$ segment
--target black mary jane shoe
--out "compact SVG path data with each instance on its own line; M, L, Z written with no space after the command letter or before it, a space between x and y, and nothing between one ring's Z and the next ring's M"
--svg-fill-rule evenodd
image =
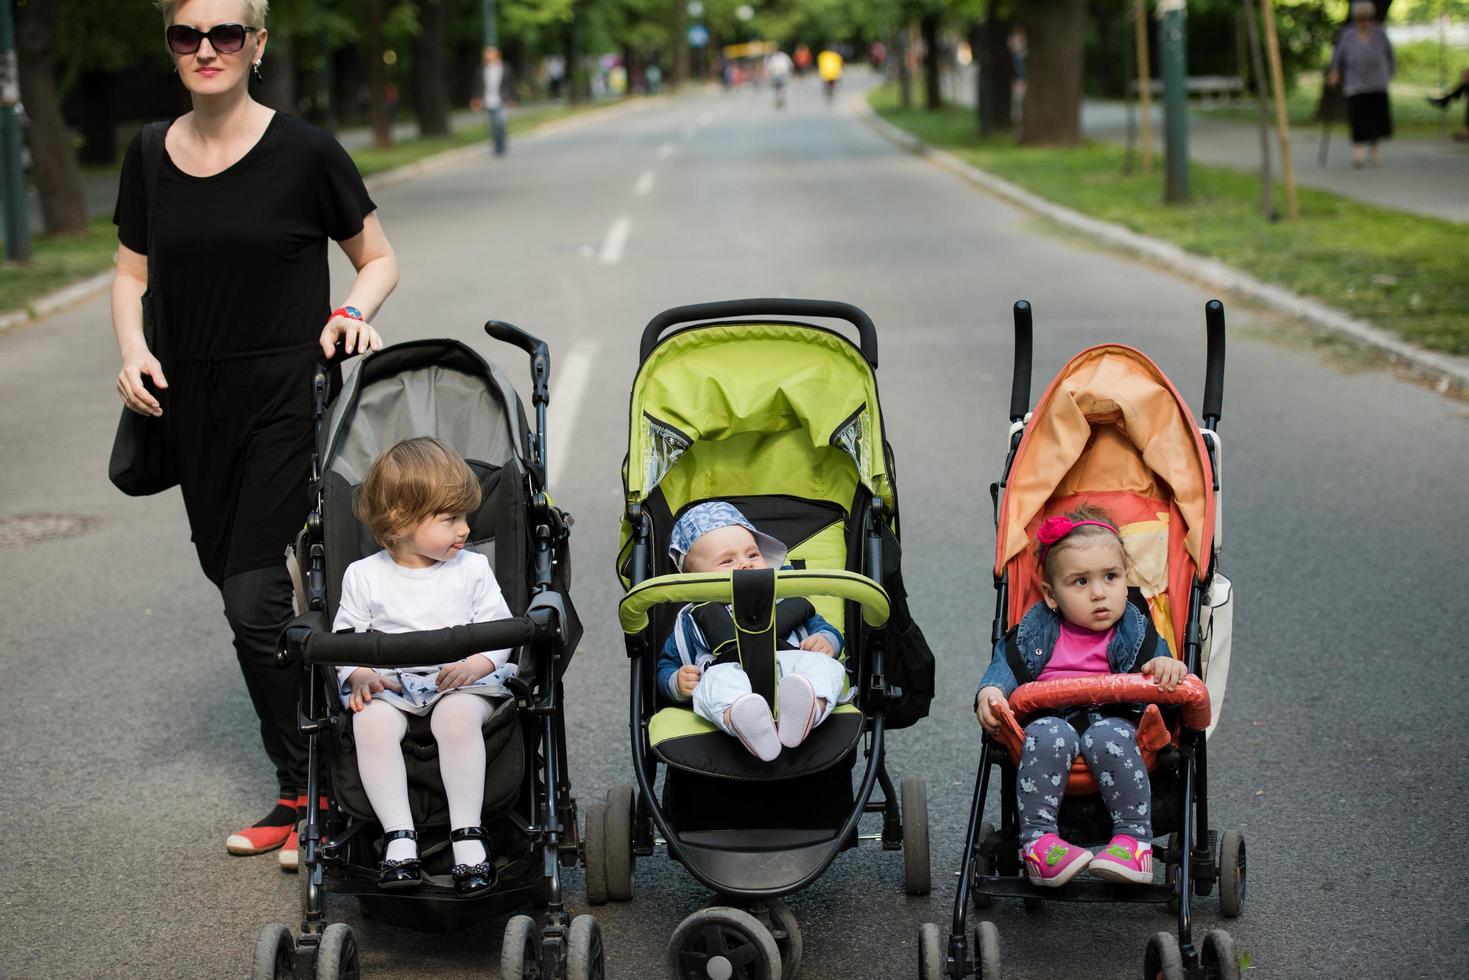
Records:
M399 890L417 888L422 883L420 858L416 857L409 859L386 859L382 860L378 883L379 888L386 890ZM383 834L385 852L389 842L399 839L409 839L417 841L418 836L415 830L400 830Z
M473 895L487 891L493 887L497 879L497 874L489 857L488 836L482 827L469 827L451 831L451 841L480 840L485 847L486 859L474 865L455 864L451 870L456 892L462 895Z

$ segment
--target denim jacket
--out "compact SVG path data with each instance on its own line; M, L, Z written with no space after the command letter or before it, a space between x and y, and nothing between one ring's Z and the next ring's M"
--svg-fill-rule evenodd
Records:
M1012 630L995 645L991 663L980 681L979 688L997 686L1007 697L1020 685L1006 657L1006 642L1015 642L1032 677L1038 677L1051 657L1060 636L1061 617L1042 601L1037 601L1025 614L1018 627ZM1140 670L1143 665L1139 660L1139 654L1149 633L1157 634L1150 618L1133 603L1140 597L1129 590L1129 601L1108 645L1107 655L1111 673L1128 673ZM1171 656L1168 644L1159 636L1152 659Z

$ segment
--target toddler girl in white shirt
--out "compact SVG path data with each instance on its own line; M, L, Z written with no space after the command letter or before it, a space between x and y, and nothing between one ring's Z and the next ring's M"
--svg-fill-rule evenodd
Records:
M384 549L347 567L333 629L393 633L439 629L512 616L486 557L464 549L469 531L467 519L480 506L480 486L462 457L433 438L419 437L397 443L375 461L357 492L354 510ZM408 728L407 715L430 715L450 816L456 890L462 894L481 893L494 885L495 875L479 820L483 804L486 758L482 730L500 700L511 695L503 685L516 671L508 649L476 653L459 661L426 668L382 669L343 667L338 670L343 702L354 712L353 729L362 783L383 830L386 848L378 885L385 889L414 888L422 881L401 745Z

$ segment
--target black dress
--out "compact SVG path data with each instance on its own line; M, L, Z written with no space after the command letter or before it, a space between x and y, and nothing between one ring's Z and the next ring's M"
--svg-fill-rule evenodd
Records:
M341 241L361 233L365 217L375 209L354 163L333 136L295 118L277 113L256 145L231 167L207 178L186 175L164 154L158 175L154 268L162 303L158 356L170 386L161 396L193 539L203 571L217 586L230 576L283 562L283 551L302 525L310 503L306 486L312 442L310 377L319 351L317 340L331 310L327 239ZM115 217L121 243L138 253L148 252L148 221L140 139L134 139L125 156Z

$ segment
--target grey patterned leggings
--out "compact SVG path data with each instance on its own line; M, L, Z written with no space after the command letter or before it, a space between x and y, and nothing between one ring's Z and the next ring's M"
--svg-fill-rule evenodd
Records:
M1057 815L1067 776L1079 751L1095 776L1112 819L1114 834L1127 834L1141 841L1151 841L1150 780L1136 743L1136 728L1119 717L1094 719L1081 736L1069 723L1058 717L1043 717L1030 722L1025 729L1026 737L1017 776L1017 790L1021 843L1027 843L1057 829Z

